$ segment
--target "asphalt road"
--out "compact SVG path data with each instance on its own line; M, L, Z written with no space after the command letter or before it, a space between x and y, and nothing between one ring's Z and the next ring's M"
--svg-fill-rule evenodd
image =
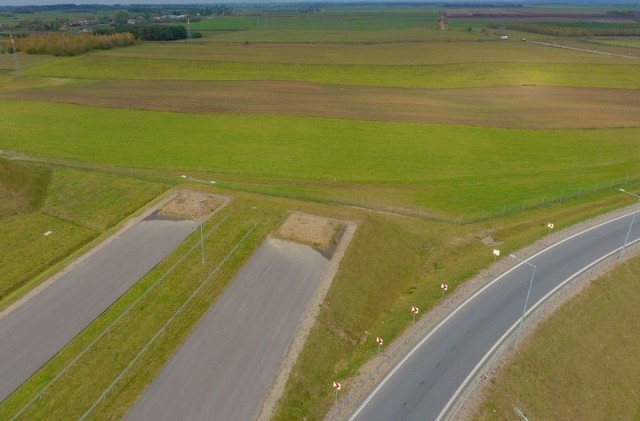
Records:
M162 260L198 227L195 221L162 218L152 215L114 238L69 270L57 280L0 319L0 401L4 400L141 278Z
M126 420L249 420L253 418L273 379L280 363L293 339L307 306L328 264L327 258L310 247L278 240L268 239L262 244L223 294L201 321L194 331L145 392L127 416Z
M521 263L511 270L503 274L460 307L426 336L424 340L378 385L350 419L373 421L410 420L429 420L444 419L448 416L449 404L475 367L508 330L517 325L523 311L527 292L534 269L525 263ZM527 311L560 284L604 256L622 247L630 225L631 216L629 215L576 235L553 245L530 258L528 262L536 266L535 274ZM640 219L636 218L630 241L640 238Z

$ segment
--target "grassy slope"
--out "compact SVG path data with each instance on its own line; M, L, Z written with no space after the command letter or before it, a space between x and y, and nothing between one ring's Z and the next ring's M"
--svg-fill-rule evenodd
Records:
M135 179L64 169L52 169L26 164L7 163L0 159L0 167L11 170L0 174L0 183L11 184L17 176L20 182L28 186L28 193L11 195L5 207L15 209L23 202L31 205L21 207L23 214L0 219L0 272L0 309L38 284L50 269L104 231L113 226L164 191L166 186ZM42 234L48 231L53 233L46 237Z
M93 173L82 173L77 171L60 169L55 171L46 201L43 206L42 212L79 225L102 232L123 220L143 205L156 197L165 190L165 186L144 181L137 179Z
M358 184L365 190L373 188L380 201L392 200L398 205L424 206L450 216L477 215L484 209L501 210L504 204L560 196L562 191L582 187L592 191L597 183L608 183L614 178L622 181L627 175L636 176L640 153L636 144L639 129L531 131L420 124L384 123L313 118L255 116L207 116L106 109L59 104L55 105L14 101L0 101L8 105L9 123L3 128L10 134L3 146L39 155L112 165L161 169L206 170L218 173L215 178L222 182L240 178L278 186L278 178L282 183L307 184L332 192L346 183L355 199L360 197ZM607 147L602 149L602 139L607 139Z
M497 385L488 392L487 400L475 418L481 420L508 420L514 418L513 407L517 406L531 419L577 419L581 420L636 419L640 416L640 366L637 362L637 357L640 353L640 338L637 334L637 322L640 318L640 308L637 304L640 293L640 259L636 258L596 281L583 293L565 305L538 329L536 333L527 341L523 350L498 378Z
M30 213L36 210L40 205L43 200L51 175L51 170L44 168L25 165L16 162L0 159L0 220L11 216Z
M40 273L53 265L96 235L93 231L62 220L38 213L16 216L8 219L0 220L0 272L0 302L7 298L10 294L26 284ZM51 235L46 238L43 234L48 231L53 231Z

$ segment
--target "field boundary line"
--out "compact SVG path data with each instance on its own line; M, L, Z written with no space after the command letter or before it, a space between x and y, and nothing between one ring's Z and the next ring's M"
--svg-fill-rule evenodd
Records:
M71 368L101 339L108 333L110 333L114 326L128 314L130 313L132 309L154 289L164 281L195 249L200 247L200 243L196 242L193 246L180 257L178 261L173 264L162 276L151 285L133 302L110 324L92 341L61 370L57 375L38 391L34 395L34 396L13 415L10 421L14 421L21 415L37 400L41 398L44 393ZM208 239L230 216L226 216L221 220L205 235Z
M149 348L161 334L165 332L167 328L182 312L186 307L195 297L200 291L227 262L231 257L255 229L259 224L256 222L234 246L229 252L216 266L207 276L193 292L189 297L174 313L130 362L119 374L94 402L84 414L79 418L81 421L86 419L95 408L108 394L122 377L127 374L130 368L146 353Z

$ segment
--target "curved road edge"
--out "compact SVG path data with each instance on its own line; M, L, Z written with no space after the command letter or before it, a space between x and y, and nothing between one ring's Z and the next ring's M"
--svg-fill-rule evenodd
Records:
M369 400L383 384L384 380L392 375L402 362L409 358L408 353L416 349L441 325L456 313L458 309L495 281L521 265L521 263L513 264L510 259L504 259L488 267L473 278L466 281L447 299L428 313L417 323L409 328L388 347L386 352L368 362L360 369L359 374L343 383L347 391L343 398L330 410L325 420L348 419L362 407L362 403ZM630 215L637 210L636 205L630 205L560 230L518 251L517 255L523 260L531 258L579 234L610 222ZM539 309L539 305L553 300L554 309L574 294L566 294L563 288L559 287L552 292L567 296L558 301L555 296L550 300L552 293L530 306L527 315ZM579 273L587 276L579 277L580 281L594 278L598 275L591 272L600 268L602 264L585 268ZM492 347L494 351L510 344L508 332ZM624 258L629 258L638 251L639 240L635 240L635 252L628 248ZM465 385L473 378L475 383L487 370L483 370L476 376L470 375ZM457 403L452 402L449 409L459 410ZM476 373L487 365L477 364ZM611 253L617 259L621 244L619 249ZM488 360L493 364L495 359L484 358L484 364ZM469 390L465 390L465 398ZM570 280L576 281L576 276Z

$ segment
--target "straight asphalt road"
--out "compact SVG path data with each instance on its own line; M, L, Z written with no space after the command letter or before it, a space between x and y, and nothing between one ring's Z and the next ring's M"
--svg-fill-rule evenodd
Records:
M58 279L22 304L0 318L0 401L3 401L130 288L191 234L198 226L197 222L151 215L103 245L92 254L72 267Z
M504 274L460 307L451 316L429 333L405 360L394 368L367 398L350 419L371 421L416 420L420 421L446 419L453 399L469 375L493 346L513 326L516 330L523 311L526 297L534 268L525 263L521 263ZM622 247L629 228L632 216L628 215L583 232L551 246L526 261L536 266L535 274L527 311L560 284L596 261ZM640 239L640 222L637 218L628 241Z
M194 331L145 392L127 416L126 420L251 420L255 415L297 330L307 306L317 287L329 260L317 251L307 246L268 238L258 249L227 289L201 321Z

